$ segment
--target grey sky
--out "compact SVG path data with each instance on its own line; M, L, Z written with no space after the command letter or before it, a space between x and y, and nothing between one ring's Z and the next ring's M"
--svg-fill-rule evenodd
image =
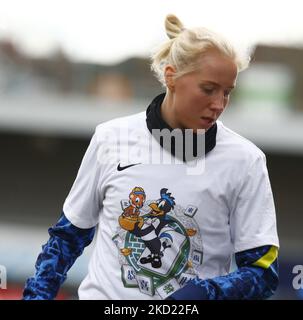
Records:
M10 37L28 53L36 55L44 55L60 45L73 59L106 63L114 63L130 56L147 56L155 46L166 39L164 28L164 19L167 13L174 13L182 20L187 27L198 26L203 26L221 33L232 40L234 44L243 48L258 42L271 44L278 43L303 46L303 27L302 16L303 2L299 0L262 0L246 1L232 0L228 1L220 0L210 1L188 0L113 0L107 1L95 0L0 0L0 38Z

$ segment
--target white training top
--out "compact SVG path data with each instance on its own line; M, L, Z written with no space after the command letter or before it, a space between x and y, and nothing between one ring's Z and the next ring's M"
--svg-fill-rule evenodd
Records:
M98 224L95 247L89 265L89 271L79 288L79 299L163 299L182 286L190 279L197 275L203 279L224 275L230 272L232 254L237 252L265 245L279 246L276 225L275 208L264 153L252 143L224 126L221 121L217 121L216 147L196 162L169 164L163 163L154 163L162 151L164 159L170 156L158 143L148 130L145 111L134 115L115 119L98 125L83 159L75 181L63 206L63 210L67 218L78 228L89 228Z

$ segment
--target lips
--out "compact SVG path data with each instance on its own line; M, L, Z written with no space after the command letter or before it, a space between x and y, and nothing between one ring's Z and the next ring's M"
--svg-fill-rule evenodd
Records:
M200 118L209 122L213 122L216 120L214 118L208 117L202 117Z

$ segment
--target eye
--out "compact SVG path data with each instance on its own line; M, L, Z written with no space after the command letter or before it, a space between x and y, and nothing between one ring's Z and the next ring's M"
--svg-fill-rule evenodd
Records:
M202 91L208 95L210 95L214 92L214 88L210 87L202 87Z
M165 200L163 200L158 204L158 208L162 209L161 208L165 205Z
M225 91L224 92L224 97L227 98L230 96L231 92L231 90L227 90Z
M230 92L225 91L224 93L224 97L227 97L225 98L229 97L230 93Z
M138 197L136 197L135 202L138 203L140 202L140 198Z

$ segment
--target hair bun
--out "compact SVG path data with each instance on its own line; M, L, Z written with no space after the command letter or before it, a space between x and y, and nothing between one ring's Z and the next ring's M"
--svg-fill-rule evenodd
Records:
M173 39L175 38L185 29L182 23L179 19L178 17L173 14L169 14L166 16L165 23L165 27L167 36L171 39Z

